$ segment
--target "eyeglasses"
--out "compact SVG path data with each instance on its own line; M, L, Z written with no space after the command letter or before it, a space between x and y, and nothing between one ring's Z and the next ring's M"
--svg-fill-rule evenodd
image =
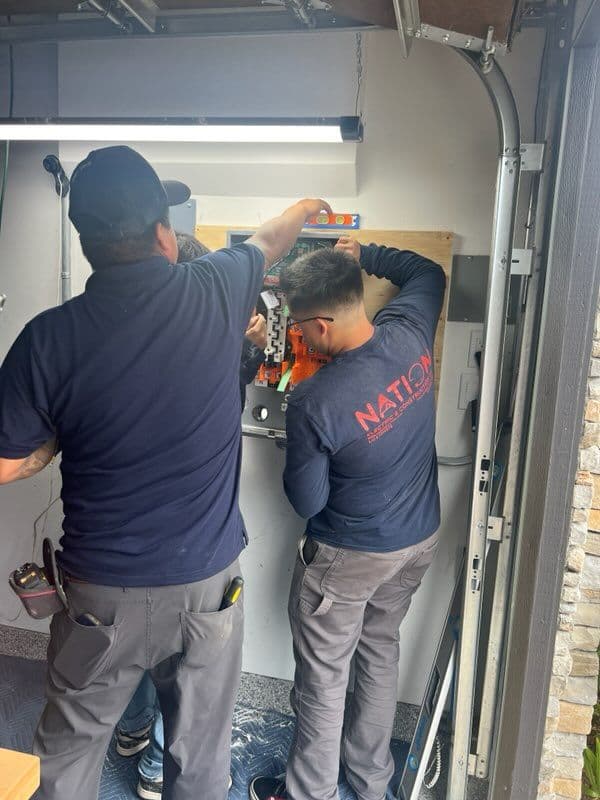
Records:
M297 325L305 323L309 321L317 320L321 320L331 322L335 322L334 318L319 315L299 320L291 318L289 320L291 324L295 324Z

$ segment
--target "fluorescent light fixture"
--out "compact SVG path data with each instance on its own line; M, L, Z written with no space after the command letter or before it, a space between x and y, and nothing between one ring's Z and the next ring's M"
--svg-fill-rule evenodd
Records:
M211 142L270 143L337 143L362 141L362 125L359 117L341 117L337 118L294 119L284 118L263 119L259 118L243 119L218 118L194 120L169 119L153 120L118 120L112 121L65 119L33 121L0 119L0 140L17 141L81 141L114 142L130 141L145 142Z

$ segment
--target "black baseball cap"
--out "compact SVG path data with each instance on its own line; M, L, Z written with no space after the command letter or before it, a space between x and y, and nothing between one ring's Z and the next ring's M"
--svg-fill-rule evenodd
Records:
M165 214L169 206L178 205L187 201L191 193L189 187L178 181L161 181L153 168L139 153L127 146L112 146L92 151L77 165L70 179L69 217L80 235L91 238L113 239L117 241L142 234Z

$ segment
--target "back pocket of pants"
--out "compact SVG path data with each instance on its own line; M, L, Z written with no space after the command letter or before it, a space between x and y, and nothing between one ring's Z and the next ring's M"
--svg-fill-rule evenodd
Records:
M180 667L203 668L208 667L218 661L219 657L230 647L234 646L237 641L241 639L243 631L243 606L239 600L231 606L223 610L214 612L203 612L187 611L181 613L181 620L183 635L183 656L180 663Z
M89 626L78 624L67 612L60 612L54 616L51 626L51 645L54 655L51 660L51 667L68 687L82 689L87 687L110 667L112 652L116 639L118 626Z

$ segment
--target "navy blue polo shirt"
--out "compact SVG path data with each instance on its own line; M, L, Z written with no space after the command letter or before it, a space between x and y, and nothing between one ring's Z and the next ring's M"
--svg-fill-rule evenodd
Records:
M0 369L0 457L24 458L55 434L62 450L61 470L64 514L61 564L72 575L100 584L131 586L182 584L210 577L229 565L245 546L245 532L238 504L240 445L240 359L244 332L261 287L264 258L259 248L243 243L233 248L217 251L189 264L171 265L160 255L138 263L104 268L91 274L83 294L34 318L19 335Z

